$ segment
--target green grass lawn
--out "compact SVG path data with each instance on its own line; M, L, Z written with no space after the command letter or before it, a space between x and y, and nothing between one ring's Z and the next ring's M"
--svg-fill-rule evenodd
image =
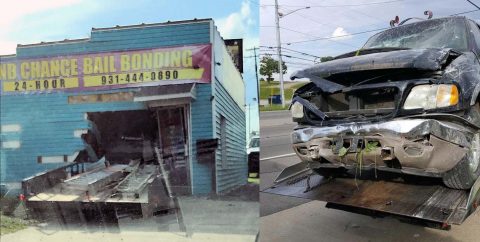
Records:
M269 83L265 81L261 81L260 84L260 99L266 100L272 95L280 95L280 83L277 81L273 81ZM295 90L302 86L306 84L308 82L286 82L284 83L285 89L285 93L284 91L285 99L286 101L291 100L292 97ZM260 106L260 111L272 111L287 110L289 106L290 105L285 105L285 107L282 107L282 105L270 105L268 106Z
M9 217L10 216L5 216L2 214L0 214L0 235L3 235L9 233L13 233L20 230L27 228L29 222L26 221L21 219Z
M265 81L261 81L263 82L260 82L260 99L267 99L272 95L280 95L280 83L276 81L273 81L269 83ZM287 100L291 99L292 96L294 91L305 84L305 82L296 83L286 82L285 84L284 82L285 88L285 93L284 91L285 99Z

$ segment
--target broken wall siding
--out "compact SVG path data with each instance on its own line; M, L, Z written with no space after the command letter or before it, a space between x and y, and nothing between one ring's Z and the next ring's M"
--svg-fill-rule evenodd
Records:
M83 143L80 137L74 137L75 130L84 129L88 128L89 124L85 117L85 112L95 112L145 109L143 103L126 102L91 104L68 104L68 95L64 93L53 93L51 94L27 95L2 96L0 113L1 125L16 124L20 126L21 130L17 132L6 132L2 131L1 137L2 141L10 141L17 140L21 143L19 148L2 148L1 170L6 173L1 175L1 182L17 182L24 178L31 176L39 172L64 165L64 163L53 163L41 164L37 163L37 156L56 156L71 155L83 149Z
M88 123L85 119L85 112L117 111L143 109L147 108L143 103L129 102L115 102L68 104L68 94L61 92L51 93L1 96L0 125L17 124L21 125L21 130L14 132L0 132L0 141L20 141L20 148L0 148L1 182L19 182L24 178L49 169L63 165L63 163L37 164L37 156L56 156L71 155L83 148L82 139L73 135L75 130L88 128ZM172 24L164 24L123 28L97 29L92 29L91 38L77 41L24 46L17 48L17 56L0 57L0 61L15 58L53 57L53 56L140 49L210 43L211 20L203 21ZM211 105L209 99L211 91L210 84L198 85L198 100L192 103L193 140L197 137L212 137L212 124ZM194 185L194 193L203 193L211 191L204 185L212 172L193 161L192 171L194 183L199 182L198 186ZM130 89L116 89L118 90L91 92L82 92L81 95L101 93L111 93L128 91ZM209 119L205 127L202 123Z
M220 144L216 152L216 168L217 192L223 192L243 184L247 183L247 173L248 167L246 151L246 134L245 97L245 86L241 75L235 66L230 56L218 31L214 31L215 38L214 43L215 57L215 61L221 63L221 65L215 65L215 79L212 84L214 89L213 92L215 97L214 102L215 136L221 140L221 116L225 117L226 121L226 161L222 160L222 147Z

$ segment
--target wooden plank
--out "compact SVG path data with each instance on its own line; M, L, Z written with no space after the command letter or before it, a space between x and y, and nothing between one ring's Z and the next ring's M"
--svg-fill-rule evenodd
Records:
M310 178L310 185L312 189L306 192L307 181L303 176L296 180L287 181L267 189L264 192L273 194L303 198L314 200L319 200L339 205L341 207L359 208L372 211L380 212L386 214L395 215L439 223L440 224L452 222L453 223L462 223L466 216L457 214L457 208L464 204L468 195L468 191L451 189L438 185L420 185L408 184L401 182L379 180L379 181L342 178L337 178L333 180L326 180L317 174L313 174Z

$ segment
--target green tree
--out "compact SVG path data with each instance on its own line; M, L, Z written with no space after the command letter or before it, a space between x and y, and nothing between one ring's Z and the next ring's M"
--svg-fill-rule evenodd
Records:
M278 61L269 56L265 56L261 59L260 64L260 74L264 76L267 76L267 81L269 82L274 79L272 77L273 73L279 73L278 66ZM284 75L287 71L287 67L286 64L282 61L282 71Z

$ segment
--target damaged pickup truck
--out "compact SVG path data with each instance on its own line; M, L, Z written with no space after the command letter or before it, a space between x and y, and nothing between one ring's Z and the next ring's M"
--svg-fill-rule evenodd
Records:
M417 22L392 28L372 36L360 50L335 57L332 61L321 63L294 73L291 79L308 78L311 82L298 89L293 96L291 110L293 119L298 125L292 135L293 148L298 156L307 163L309 168L322 175L334 176L349 170L376 170L417 176L441 178L447 187L457 189L470 189L480 175L480 28L475 22L463 17L448 17Z

